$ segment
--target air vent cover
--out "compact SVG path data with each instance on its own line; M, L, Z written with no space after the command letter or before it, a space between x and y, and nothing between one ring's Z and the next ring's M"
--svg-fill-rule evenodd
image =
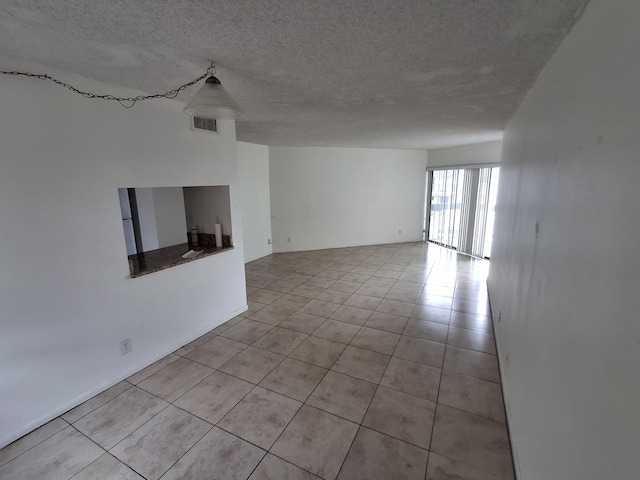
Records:
M196 129L205 130L215 132L217 132L217 125L215 119L207 119L199 117L193 117L193 128Z

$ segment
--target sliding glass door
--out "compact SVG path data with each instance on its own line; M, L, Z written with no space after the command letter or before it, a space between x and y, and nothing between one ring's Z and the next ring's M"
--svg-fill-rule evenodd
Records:
M461 169L454 170L440 170L432 171L431 190L429 217L428 240L446 246L457 246L460 230L461 199L463 188L465 171Z
M499 167L489 168L477 168L434 170L428 171L427 183L428 187L426 203L426 240L480 257L489 257L491 246Z

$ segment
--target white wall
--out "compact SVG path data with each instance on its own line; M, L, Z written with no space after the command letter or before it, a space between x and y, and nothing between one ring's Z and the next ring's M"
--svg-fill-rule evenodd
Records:
M417 241L422 239L427 158L427 151L339 148L270 147L269 152L273 246L274 252L306 250L362 245Z
M158 240L159 248L185 243L187 240L187 231L184 200L183 191L181 187L154 187L152 190Z
M273 253L272 245L269 243L272 237L271 224L270 190L269 177L269 150L268 146L237 142L238 174L237 185L239 201L241 207L244 236L244 254L246 263Z
M232 235L233 230L232 225L230 199L230 191L229 186L224 185L222 186L190 187L184 188L184 199L187 218L191 221L189 228L196 226L200 233L215 234L215 223L220 222L223 235Z
M49 82L27 78L2 76L0 85L0 273L0 447L72 407L201 334L246 309L242 231L233 187L231 200L236 249L135 279L130 280L117 189L124 186L146 186L233 184L237 169L234 121L219 121L220 135L204 136L192 131L179 103L169 100L143 102L128 110L115 103L85 99ZM50 69L0 58L1 69L46 72L83 90L130 95L138 94ZM120 356L119 341L131 337L134 352Z
M614 2L593 1L554 55L519 108L505 131L497 213L489 284L511 433L520 479L638 479L640 468L640 326L639 263L640 149L640 64L638 60L640 1L622 0Z
M483 143L431 150L429 150L428 167L433 168L494 164L500 161L502 141L495 141Z

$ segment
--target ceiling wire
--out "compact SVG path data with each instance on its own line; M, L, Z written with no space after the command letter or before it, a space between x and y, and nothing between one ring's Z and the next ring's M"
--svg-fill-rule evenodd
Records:
M144 100L164 98L171 99L175 98L180 92L193 85L199 82L208 76L215 74L215 65L211 64L205 73L193 80L163 94L141 95L134 97L118 97L109 94L103 95L86 92L80 90L47 74L35 74L27 72L13 71L0 71L0 74L4 75L23 76L52 81L58 85L63 87L86 98L108 100L115 100L125 108L132 108L136 103Z

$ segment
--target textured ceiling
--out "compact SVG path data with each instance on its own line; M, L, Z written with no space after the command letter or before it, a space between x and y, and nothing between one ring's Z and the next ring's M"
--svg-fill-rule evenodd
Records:
M496 140L542 67L579 16L588 0L195 0L184 1L152 0L2 0L0 7L0 43L3 55L33 62L151 93L161 93L199 76L213 60L222 83L242 107L245 114L237 122L237 138L243 141L272 145L337 146L404 148L434 148ZM186 103L197 90L198 85L177 97Z

